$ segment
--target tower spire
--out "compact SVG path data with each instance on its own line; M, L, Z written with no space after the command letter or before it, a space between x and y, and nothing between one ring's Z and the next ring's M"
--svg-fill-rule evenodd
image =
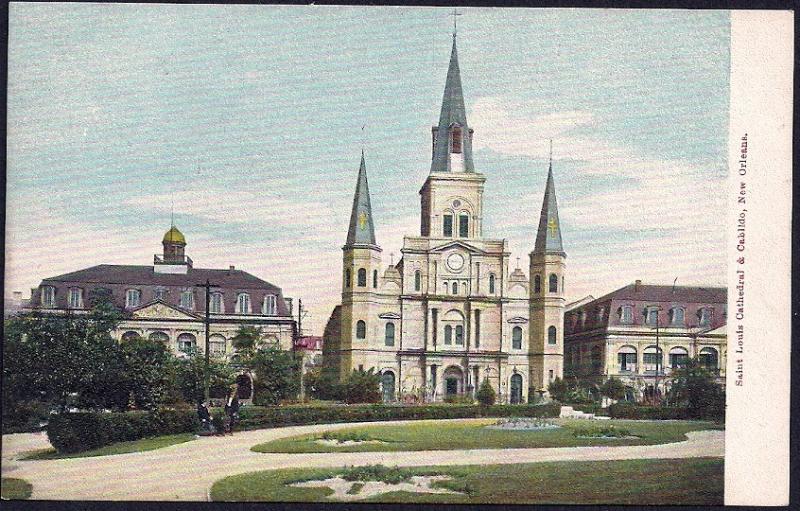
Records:
M346 245L348 247L356 245L377 245L375 237L366 170L364 152L362 147L362 152L360 165L354 197Z
M552 166L552 139L550 143L551 150L547 181L534 249L534 253L548 253L564 255L558 213Z
M472 157L472 131L468 126L465 110L455 34L454 34L450 59L446 80L438 126L433 127L434 142L431 172L475 172Z

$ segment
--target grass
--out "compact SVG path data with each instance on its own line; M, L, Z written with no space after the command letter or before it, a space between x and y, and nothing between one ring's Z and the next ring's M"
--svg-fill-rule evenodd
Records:
M322 439L327 440L334 440L341 444L345 442L362 442L372 440L370 436L364 432L354 431L336 432L338 431L326 431L321 436Z
M90 450L73 453L60 453L56 450L51 448L33 451L19 459L24 460L46 460L103 456L136 452L140 452L153 450L189 441L194 439L195 435L191 433L180 434L161 436L141 439L133 441L121 442Z
M323 438L324 434L309 434L290 437L256 445L250 450L266 453L358 452L511 448L528 448L609 445L648 445L684 441L686 432L708 429L718 429L722 427L710 422L688 421L653 422L618 420L605 421L602 427L607 428L624 429L630 435L640 438L576 438L575 431L587 425L585 420L554 419L553 422L564 427L546 430L524 431L489 429L483 426L494 424L495 419L478 419L458 422L420 421L407 425L381 425L347 428L336 431L336 435L359 437L363 436L383 443L366 443L358 445L329 446L317 443L316 439Z
M572 428L573 435L577 437L595 437L622 438L631 436L630 429L618 427L612 424L607 426L580 426Z
M22 479L14 478L6 478L4 477L0 479L0 497L5 500L24 500L30 498L32 490L32 485L28 482Z
M367 498L362 502L403 503L531 504L620 504L723 505L723 458L683 459L532 463L520 464L422 467L403 469L415 475L443 474L454 478L434 485L462 492L462 495L391 492ZM212 485L211 498L215 501L251 501L332 502L326 497L334 492L328 488L302 488L286 486L292 482L327 479L342 474L345 469L285 469L242 474L221 479Z

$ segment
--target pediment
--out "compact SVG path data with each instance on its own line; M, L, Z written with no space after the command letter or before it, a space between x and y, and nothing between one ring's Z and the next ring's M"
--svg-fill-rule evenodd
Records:
M461 248L471 253L480 254L484 254L486 252L470 244L466 243L462 241L452 241L431 249L430 252L443 252L455 248Z
M510 318L506 321L511 324L523 324L528 323L528 319L523 317L518 316L516 317Z
M188 312L159 300L156 300L133 310L131 314L133 319L182 319L197 320L199 316Z
M387 313L378 314L380 315L378 317L382 319L390 319L397 320L401 319L401 318L400 314L393 312L389 312Z

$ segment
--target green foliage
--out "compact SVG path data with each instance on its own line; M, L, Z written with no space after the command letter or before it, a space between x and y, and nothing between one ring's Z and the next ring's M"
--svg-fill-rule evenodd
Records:
M700 413L687 407L669 406L642 406L626 402L619 402L611 405L608 410L610 417L621 419L650 420L676 420L699 419L719 421L724 421L724 408L720 414L718 410L700 410L706 413Z
M611 377L604 382L600 389L602 395L616 401L621 400L625 398L626 391L624 383L617 378Z
M17 478L9 478L3 477L0 481L0 495L3 500L22 500L29 499L32 492L32 486L28 481Z
M147 437L192 432L199 428L199 424L196 412L192 410L157 410L152 412L99 413L95 412L63 413L52 416L47 428L47 432L50 443L61 453L72 453L94 449L117 442L136 440Z
M37 401L17 401L13 404L13 408L6 408L5 404L3 405L2 426L2 434L29 432L41 431L43 428L42 424L46 424L49 419L50 413L50 405L46 403Z
M593 426L586 426L580 425L578 426L571 426L570 428L575 437L604 437L623 438L631 435L630 431L624 428L620 428L613 425Z
M448 404L471 405L475 403L475 400L472 395L468 394L453 394L444 397L443 401Z
M202 402L204 398L205 356L197 351L190 351L185 358L173 358L171 362L171 383L180 398L189 403L196 404ZM236 371L227 362L217 359L209 358L209 393L211 398L224 399L235 379Z
M341 478L350 481L378 481L390 484L396 484L409 481L415 473L414 471L397 467L387 467L377 463L376 465L354 466L346 468L340 475Z
M331 431L327 431L322 434L321 438L325 440L335 440L339 443L352 442L362 442L372 440L372 439L368 434L355 431L337 432Z
M496 399L496 395L494 390L487 379L484 379L477 392L476 397L479 403L485 406L492 405L494 404Z
M277 404L283 400L296 398L300 389L300 374L302 358L291 352L281 350L276 347L269 346L260 349L250 358L249 365L255 374L254 387L254 404L261 406Z
M672 375L671 384L667 399L671 405L686 407L691 417L724 417L725 409L725 394L723 389L716 381L715 374L708 370L696 358L688 360L685 367L675 370Z
M374 367L366 371L353 370L341 384L339 391L339 396L341 400L347 403L379 403L382 399L380 388L380 374L374 372Z
M568 389L567 383L559 377L557 377L549 383L548 387L548 391L552 399L561 402L566 402L566 398Z
M243 325L238 329L237 333L232 339L232 345L244 365L250 365L249 360L256 354L263 333L261 327L247 326Z

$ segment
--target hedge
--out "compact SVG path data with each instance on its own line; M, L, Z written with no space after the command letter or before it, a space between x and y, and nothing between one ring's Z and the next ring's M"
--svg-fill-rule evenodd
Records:
M718 421L724 421L724 410L698 410L685 407L667 406L655 407L657 406L642 406L629 403L614 403L607 409L611 418L624 419L655 420L685 420L698 419Z
M559 417L560 405L554 403L543 405L449 405L405 406L376 404L372 405L313 407L271 407L247 406L240 408L240 420L236 429L254 429L327 423L383 421L398 420L472 418L489 417ZM162 410L158 412L94 413L66 413L52 416L46 431L51 443L60 453L72 453L96 448L116 442L127 441L153 436L197 431L200 425L195 410ZM216 427L221 430L222 414L221 409L213 409L212 416Z
M50 443L61 453L73 453L93 449L118 442L129 441L154 436L191 432L199 428L197 413L193 410L161 410L156 412L130 412L102 413L94 412L64 413L51 416L47 428L47 432Z

